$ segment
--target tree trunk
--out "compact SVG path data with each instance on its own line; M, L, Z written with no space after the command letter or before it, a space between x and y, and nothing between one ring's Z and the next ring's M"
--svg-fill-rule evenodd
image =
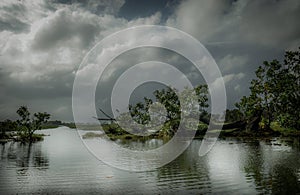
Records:
M248 131L258 131L260 129L259 124L261 120L262 116L262 111L257 111L256 116L254 116L251 120L250 118L250 122L248 122L246 129Z

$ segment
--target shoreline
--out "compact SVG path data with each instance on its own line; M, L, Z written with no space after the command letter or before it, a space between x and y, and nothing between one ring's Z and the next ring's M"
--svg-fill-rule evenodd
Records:
M271 130L267 131L259 130L253 131L249 131L242 129L236 128L232 128L234 129L210 130L209 134L214 135L214 133L221 133L218 135L218 139L232 138L239 139L251 139L251 140L255 139L260 140L276 138L300 138L300 132L296 130L290 131ZM153 134L146 136L141 136L122 132L121 134L117 134L109 133L104 130L99 130L99 125L79 125L77 129L75 125L68 126L64 125L59 125L56 127L44 128L40 130L48 130L55 129L59 127L65 127L76 130L87 131L86 133L81 135L83 139L90 139L98 137L108 138L113 141L118 140L129 140L133 141L154 139L169 140L174 136L162 136L158 134ZM0 138L0 144L4 144L11 141L18 142L22 142L16 136L15 134L10 134L3 138ZM198 129L193 139L203 139L207 131L200 131ZM44 136L49 136L42 133L37 132L33 135L43 138L35 141L42 141ZM104 132L100 134L94 132L101 131Z

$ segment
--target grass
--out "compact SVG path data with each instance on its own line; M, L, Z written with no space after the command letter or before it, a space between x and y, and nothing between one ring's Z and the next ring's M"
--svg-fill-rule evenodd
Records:
M141 140L145 140L155 138L160 138L158 137L153 135L147 136L140 136L132 134L124 134L120 135L112 134L100 134L92 132L87 132L81 137L84 139L89 139L101 137L105 137L105 135L110 139L114 141L115 140L119 140L117 139L124 140L134 140L132 141Z
M261 133L257 132L247 132L238 128L234 128L222 130L218 129L212 129L207 133L212 134L220 133L220 137L254 137L277 136L281 135L286 137L291 136L300 136L300 131L294 129L281 127L278 122L271 123L271 127L275 132L275 134L266 133L262 132ZM147 137L130 134L126 132L120 130L118 126L113 124L105 124L102 129L100 125L81 124L83 125L78 125L78 128L84 130L98 130L103 129L108 137L112 140L118 140L116 139L125 140L144 140L154 138L163 139L164 137L159 134L152 135ZM199 124L198 128L198 132L196 134L195 138L203 138L206 132L207 126L206 124ZM86 139L97 137L103 137L103 135L95 133L90 132L83 135L83 138Z
M42 141L44 140L44 136L47 136L43 134L33 134L32 137L31 142L35 142ZM30 142L29 138L28 137L18 136L12 139L15 141L26 142Z
M102 130L102 129L101 125L97 124L78 124L77 127L78 129L83 130ZM76 129L76 126L75 127Z
M89 139L99 137L103 137L103 134L93 133L94 132L89 132L85 134L81 137L84 139Z

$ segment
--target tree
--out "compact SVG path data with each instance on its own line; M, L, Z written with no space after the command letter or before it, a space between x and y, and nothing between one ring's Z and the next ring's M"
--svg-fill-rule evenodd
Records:
M225 117L225 121L226 123L230 123L238 121L242 121L244 118L244 117L241 111L237 109L229 110L228 108L226 111Z
M207 111L204 109L208 107L207 103L208 99L207 95L208 93L207 85L198 85L192 90L187 88L182 91L179 98L175 90L170 87L165 88L167 89L158 90L154 91L154 95L157 102L161 103L166 109L167 114L165 115L166 119L164 127L163 126L164 131L163 133L168 135L172 135L175 133L179 126L181 115L181 107L180 103L180 98L182 98L189 101L189 97L190 99L193 90L196 94L199 107L197 107L201 113L200 118L202 118L206 120ZM132 117L137 123L144 125L149 123L150 119L149 111L150 105L154 102L150 99L144 97L144 102L140 102L135 105L129 105L129 110ZM189 105L185 105L185 108L189 110L192 115L195 114L195 109L190 106L195 104L191 104Z
M50 114L49 114L45 112L41 113L42 112L34 113L34 114L32 118L29 116L31 115L26 106L22 106L17 110L17 114L21 117L19 118L21 119L17 120L18 128L18 133L20 136L22 140L26 140L30 142L34 141L33 138L34 132L37 130L41 130L42 124L47 122L50 118Z
M300 80L299 76L300 68L299 51L286 51L283 65L277 60L269 61L271 62L265 61L262 66L259 66L255 73L257 77L251 81L251 85L250 87L251 93L248 97L244 96L236 105L248 121L262 122L264 129L270 129L271 122L275 121L279 121L282 126L300 128L299 115L297 108L300 106Z
M148 123L150 119L150 115L149 115L148 111L150 107L150 105L154 102L151 99L144 97L144 103L140 102L138 102L135 106L129 105L129 110L132 117L134 121L135 121L140 124L144 125Z
M278 86L274 90L274 95L276 98L276 111L278 114L278 120L282 126L287 127L292 127L300 130L300 117L299 113L300 97L300 46L298 51L287 51L285 54L285 58L282 67L278 73L276 79L278 82Z
M254 105L256 104L256 114L258 113L262 115L262 117L263 123L264 121L265 127L263 128L269 129L274 116L273 117L274 111L274 95L273 91L276 86L275 80L276 76L275 72L280 68L280 66L277 60L275 60L271 62L270 63L266 61L264 62L264 66L259 66L255 73L257 78L252 80L250 88L253 101Z
M15 130L16 128L16 124L15 122L8 119L2 122L1 123L1 127L0 125L1 131L0 137L3 138L7 137L6 132Z

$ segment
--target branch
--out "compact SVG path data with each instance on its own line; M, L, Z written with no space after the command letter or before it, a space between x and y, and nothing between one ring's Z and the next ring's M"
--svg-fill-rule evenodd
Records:
M102 118L92 117L100 121L116 121L116 119L110 118Z
M111 120L116 120L114 119L107 114L100 108L98 109L107 117Z

